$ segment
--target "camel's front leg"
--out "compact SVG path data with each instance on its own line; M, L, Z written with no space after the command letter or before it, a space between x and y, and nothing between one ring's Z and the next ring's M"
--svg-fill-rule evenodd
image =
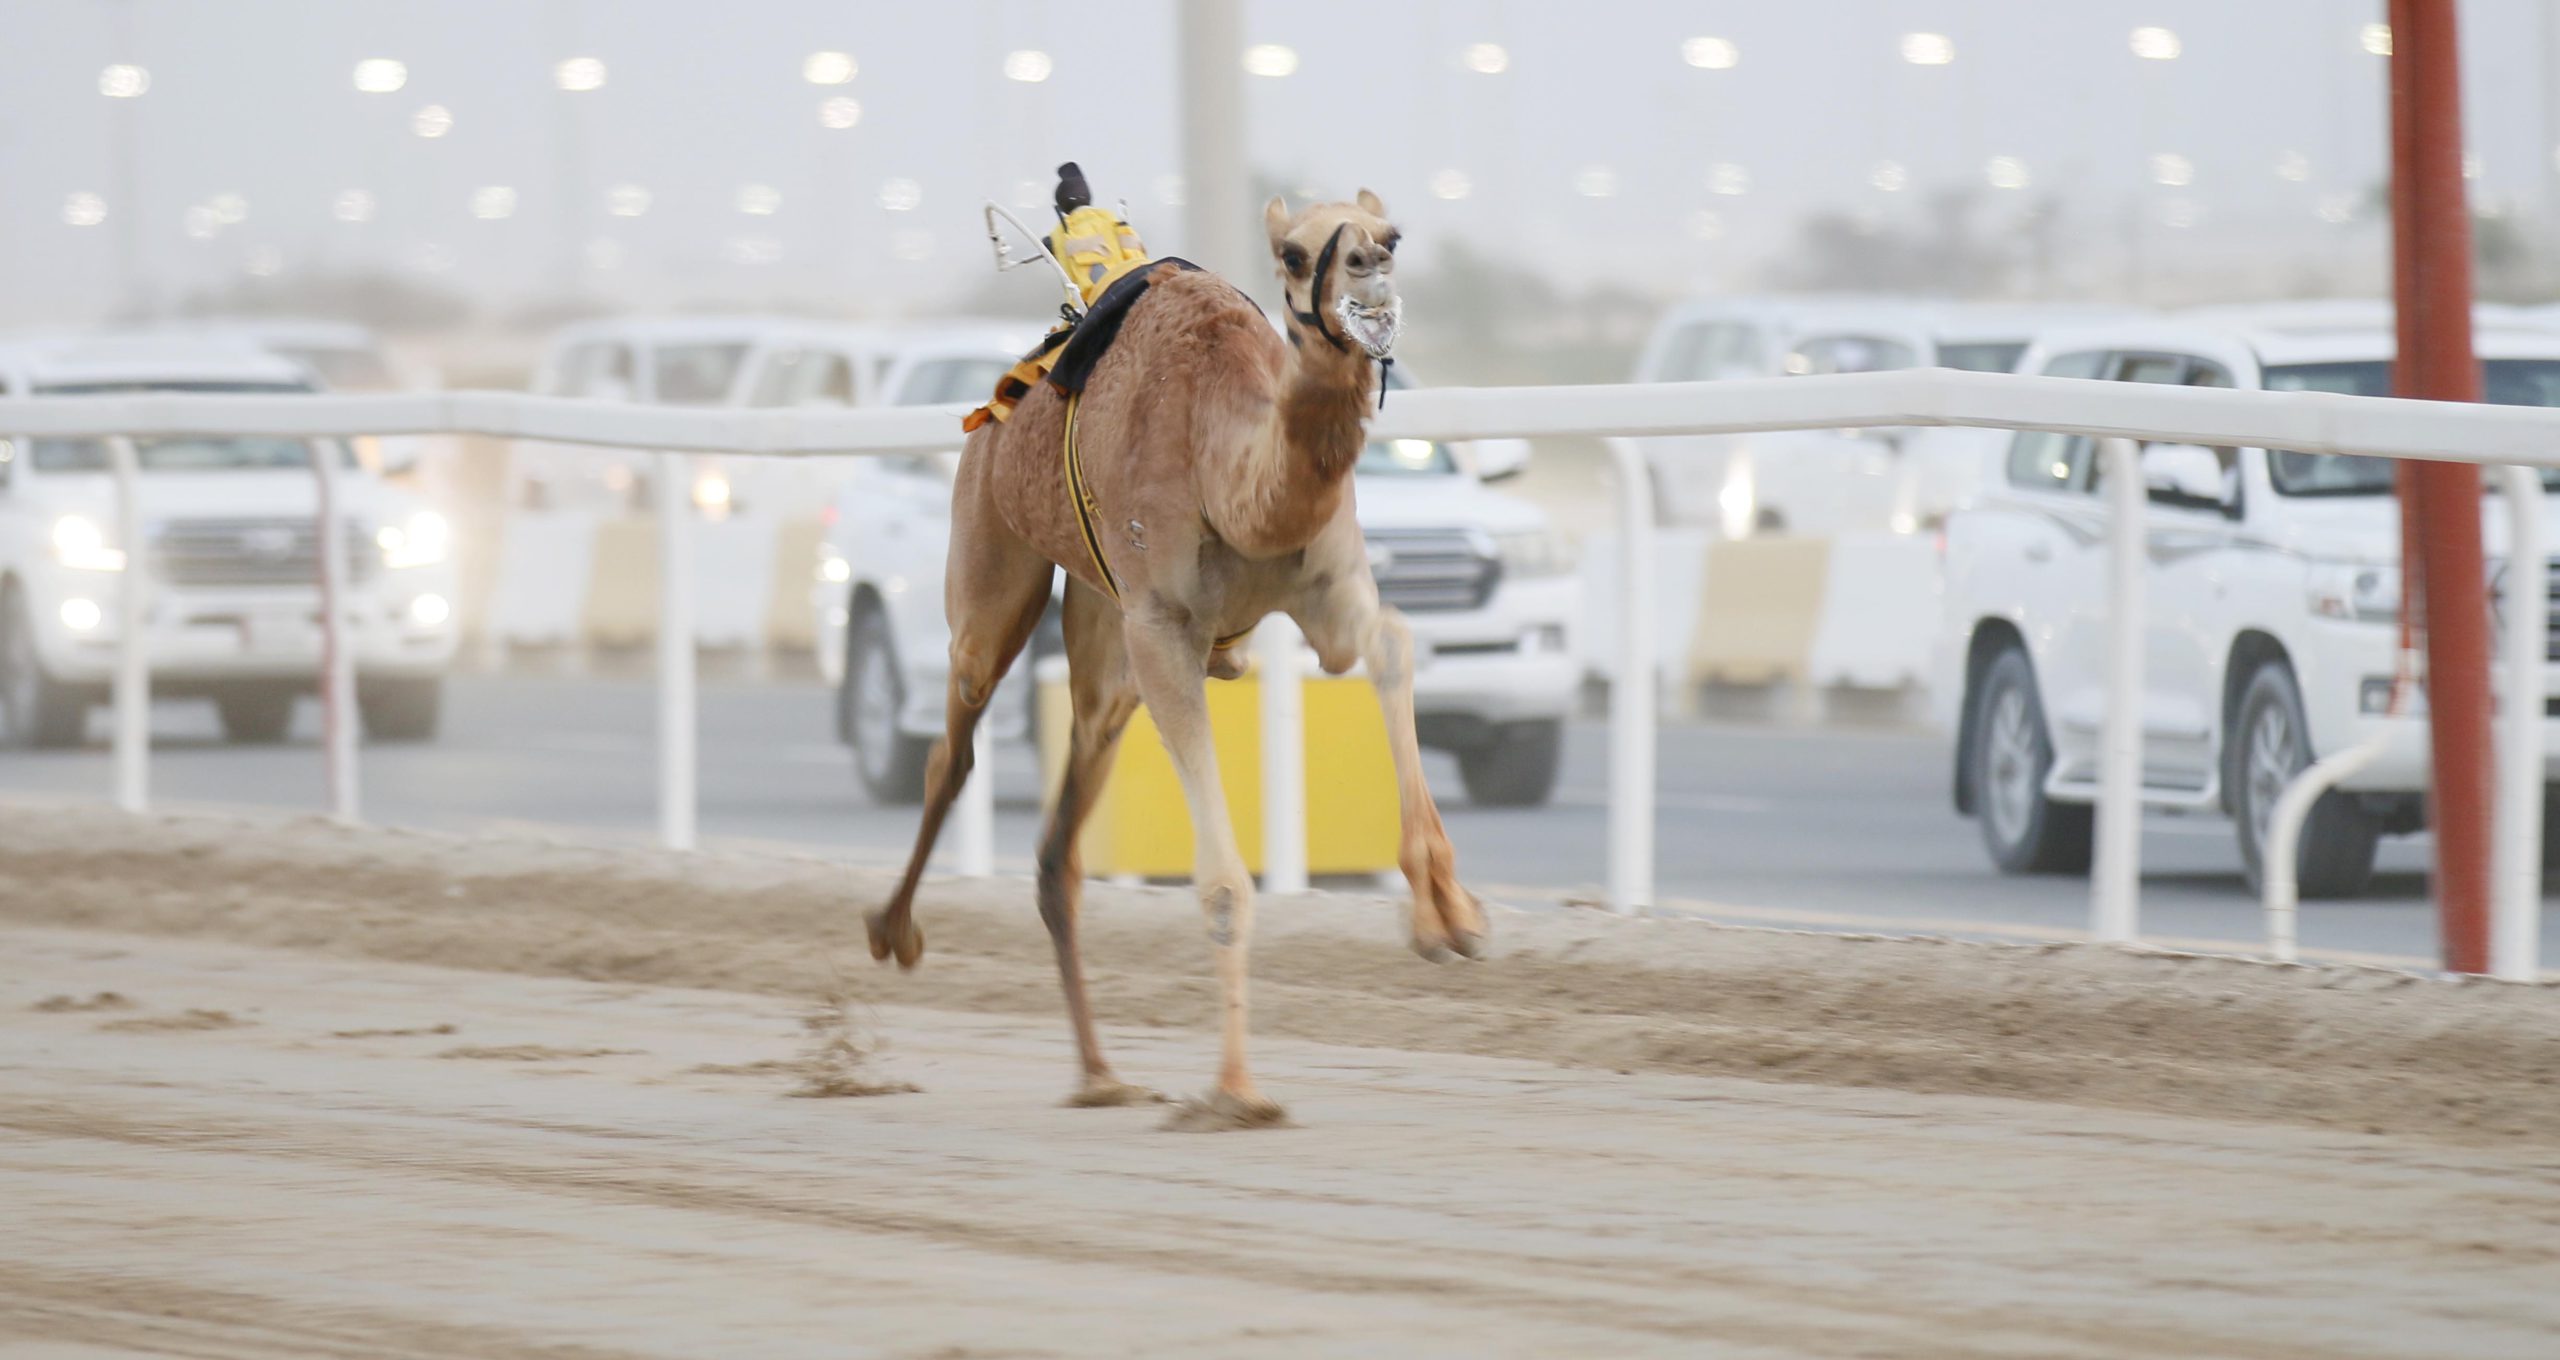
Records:
M1222 1127L1248 1127L1283 1122L1283 1110L1260 1094L1247 1066L1247 958L1254 912L1254 887L1238 848L1218 775L1204 692L1205 640L1191 637L1186 624L1151 616L1132 615L1125 630L1133 680L1156 725L1184 789L1195 837L1195 885L1206 920L1222 997L1222 1057L1215 1092L1204 1102L1176 1119Z
M1408 625L1398 611L1380 607L1375 613L1364 656L1384 713L1386 730L1398 779L1401 816L1400 865L1413 892L1412 944L1417 953L1438 961L1452 952L1471 958L1480 956L1489 927L1480 903L1457 879L1453 849L1424 776L1416 732L1413 699L1413 643Z
M1457 953L1472 958L1480 954L1489 929L1481 905L1457 880L1452 849L1422 770L1412 694L1414 648L1409 628L1400 614L1379 604L1373 580L1363 571L1346 571L1322 594L1292 611L1327 673L1340 674L1364 660L1380 701L1398 782L1401 819L1399 863L1412 889L1411 942L1416 952L1437 962ZM1359 551L1353 537L1340 557Z

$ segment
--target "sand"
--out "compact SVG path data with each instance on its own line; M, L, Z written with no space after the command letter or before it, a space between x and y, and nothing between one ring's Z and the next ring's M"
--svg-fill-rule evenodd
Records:
M0 817L0 1356L1818 1355L2551 1356L2560 1342L2560 991L2112 950L1849 938L1564 914L1497 913L1493 959L1434 967L1404 952L1392 901L1317 896L1265 903L1256 968L1259 1075L1296 1127L1208 1138L1162 1132L1163 1108L1065 1109L1071 1053L1027 883L930 884L919 908L931 949L912 976L870 964L857 917L886 884L815 858L654 851L10 802ZM1097 1006L1122 1075L1185 1096L1212 1070L1211 990L1198 912L1181 892L1095 890L1087 905Z

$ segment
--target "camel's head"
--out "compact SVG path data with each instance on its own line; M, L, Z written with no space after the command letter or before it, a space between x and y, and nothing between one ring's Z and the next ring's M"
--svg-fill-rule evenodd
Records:
M1355 345L1376 360L1391 357L1401 323L1401 305L1392 277L1400 231L1387 220L1385 204L1373 193L1362 188L1352 203L1311 203L1292 217L1283 199L1275 196L1266 207L1266 228L1294 328L1343 349Z

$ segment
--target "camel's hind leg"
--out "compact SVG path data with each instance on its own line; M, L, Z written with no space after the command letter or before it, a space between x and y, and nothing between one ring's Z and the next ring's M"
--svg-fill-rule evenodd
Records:
M901 968L912 968L923 953L923 936L912 920L913 898L949 808L969 776L974 762L973 733L999 682L1033 632L1049 597L1053 567L1048 560L991 524L991 515L970 524L955 523L946 584L946 606L952 629L946 701L946 733L933 750L928 763L923 811L917 838L903 876L889 904L866 918L871 953L879 961L895 956Z
M1153 614L1142 607L1128 617L1124 629L1131 671L1182 783L1195 837L1195 885L1206 919L1222 996L1222 1058L1215 1093L1189 1113L1211 1127L1248 1127L1282 1122L1281 1107L1261 1096L1247 1068L1247 955L1253 919L1254 889L1237 846L1217 770L1204 689L1208 640L1191 621Z
M1364 570L1337 583L1328 593L1293 612L1327 672L1338 674L1364 659L1379 698L1398 780L1401 816L1399 862L1412 891L1411 943L1416 952L1435 961L1456 954L1479 957L1489 927L1480 902L1457 880L1453 850L1423 773L1412 699L1413 645L1409 628L1398 611L1380 606L1373 581Z
M1096 591L1070 577L1062 612L1074 711L1069 753L1062 783L1039 849L1038 901L1041 917L1053 940L1064 996L1080 1061L1080 1086L1068 1103L1079 1106L1117 1105L1156 1100L1156 1093L1120 1082L1101 1053L1085 985L1077 936L1083 880L1079 833L1103 789L1121 736L1137 702L1117 608Z

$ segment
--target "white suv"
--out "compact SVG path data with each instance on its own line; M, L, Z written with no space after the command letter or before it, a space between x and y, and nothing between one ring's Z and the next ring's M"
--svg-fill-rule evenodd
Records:
M341 459L351 574L348 613L363 727L377 739L425 739L436 733L443 675L455 650L450 532L441 516L362 469L343 442L261 436L138 438L142 564L151 574L148 647L155 695L211 697L232 741L273 742L285 737L297 696L316 689L320 656L315 453ZM16 745L65 746L82 740L89 708L107 698L117 651L118 581L132 559L116 535L116 499L103 440L12 437L0 430L0 732ZM0 342L0 396L150 392L303 392L312 389L301 366L254 348L205 340L109 337Z
M2300 844L2299 881L2305 895L2352 896L2369 881L2378 836L2419 829L2429 768L2424 713L2389 714L2396 653L2400 526L2389 460L2165 444L2146 447L2148 569L2142 787L2147 805L2230 814L2250 881L2257 883L2266 818L2285 783L2314 760L2387 732L2388 753L2315 806ZM2104 697L2106 512L2093 440L2031 431L2011 438L1977 506L1950 517L1944 542L1948 624L1935 691L1955 732L1955 806L1978 818L1989 854L2005 872L2086 870ZM2046 334L2029 350L2021 370L2053 377L2388 395L2394 342L2389 330L2161 322ZM2486 328L2478 336L2490 403L2560 406L2560 335ZM2492 499L2482 512L2493 572L2502 587L2543 593L2559 582L2547 564L2503 562L2504 513ZM2546 776L2560 771L2560 719L2543 724ZM2560 667L2531 700L2560 715Z
M1456 753L1470 798L1480 805L1542 805L1552 792L1561 753L1562 722L1574 706L1580 677L1567 629L1580 600L1569 551L1537 506L1486 487L1523 469L1527 446L1517 441L1485 441L1473 447L1474 469L1462 468L1451 446L1418 439L1373 442L1357 464L1357 506L1383 601L1404 611L1416 637L1416 729L1423 744ZM863 783L883 801L911 801L920 796L925 755L942 732L948 637L942 591L954 454L866 461L837 495L815 596L820 664L839 691L839 736L851 744ZM971 341L948 329L898 356L882 389L900 405L983 400L1023 347L994 332ZM989 717L999 738L1023 733L1030 713L1027 664L1012 669ZM1054 648L1054 611L1032 643L1034 654Z

